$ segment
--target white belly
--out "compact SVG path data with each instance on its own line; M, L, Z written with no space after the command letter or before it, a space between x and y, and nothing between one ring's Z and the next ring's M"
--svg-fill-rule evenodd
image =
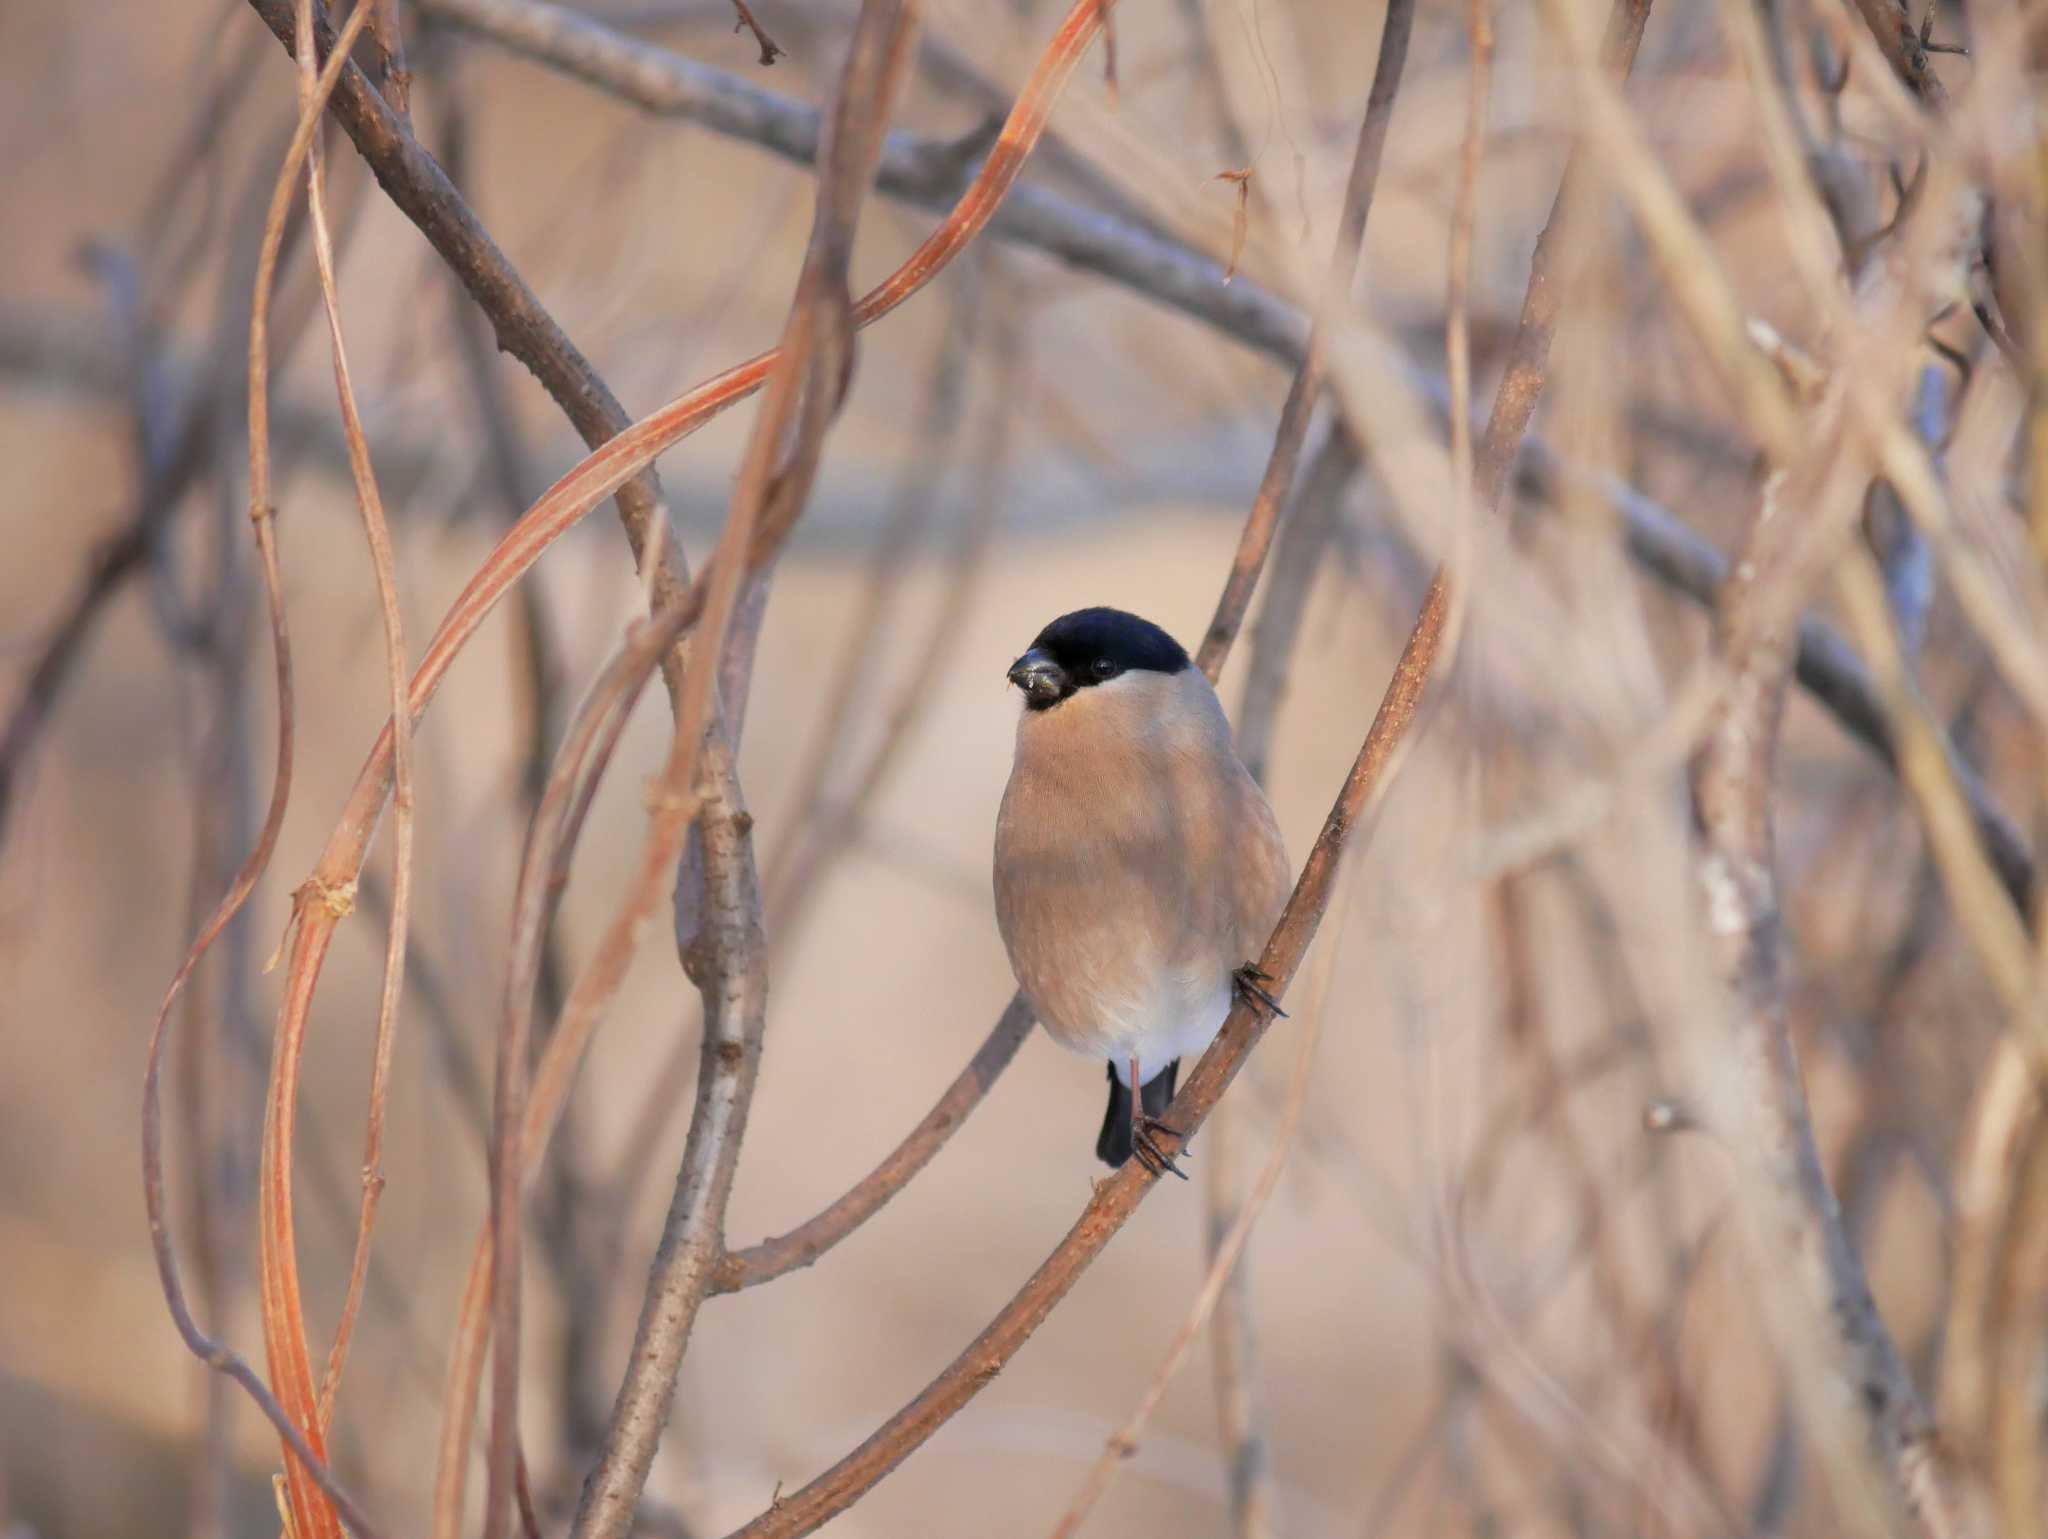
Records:
M1228 980L1167 975L1136 996L1115 1001L1099 1000L1096 1019L1086 1024L1047 1021L1048 1030L1062 1045L1086 1055L1108 1059L1119 1080L1130 1086L1130 1060L1138 1060L1140 1083L1149 1082L1173 1060L1198 1056L1214 1038L1228 1014L1231 1002Z

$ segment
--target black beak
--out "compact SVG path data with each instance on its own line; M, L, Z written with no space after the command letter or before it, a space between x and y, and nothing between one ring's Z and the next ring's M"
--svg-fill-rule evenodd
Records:
M1048 705L1061 698L1067 690L1068 682L1065 672L1049 655L1037 649L1031 649L1016 660L1008 670L1007 679L1019 688L1032 705Z

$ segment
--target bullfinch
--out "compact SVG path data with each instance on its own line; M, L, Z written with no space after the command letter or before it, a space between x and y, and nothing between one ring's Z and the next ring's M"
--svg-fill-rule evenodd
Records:
M997 819L992 880L999 928L1017 981L1052 1038L1072 1051L1107 1060L1110 1094L1095 1152L1114 1168L1136 1153L1155 1169L1175 1169L1151 1136L1173 1096L1181 1058L1201 1052L1219 1031L1237 994L1278 1012L1252 960L1273 930L1289 889L1289 869L1277 822L1266 797L1238 757L1219 697L1179 643L1156 624L1121 610L1099 607L1067 613L1046 626L1007 672L1023 699L1010 775Z

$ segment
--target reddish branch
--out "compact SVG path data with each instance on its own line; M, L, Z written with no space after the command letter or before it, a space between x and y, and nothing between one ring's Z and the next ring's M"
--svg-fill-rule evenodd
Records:
M383 1130L398 1011L405 973L413 875L414 815L413 749L404 713L408 673L394 557L389 530L355 396L344 343L333 244L329 223L321 141L316 133L309 145L306 172L308 209L319 281L328 324L336 390L352 475L374 573L384 631L388 690L395 724L393 872L386 958L374 1035L357 1236L342 1308L319 1391L318 1410L323 1434L328 1429L369 1271L372 1238L384 1183L382 1168ZM299 87L302 113L310 102L318 80L307 24L312 0L300 0Z
M339 1539L338 1511L362 1534L365 1516L342 1492L325 1466L325 1451L297 1307L296 1278L288 1254L280 1271L269 1244L279 1227L289 1236L290 1210L272 1200L273 1138L280 1123L274 1103L266 1120L263 1166L264 1329L278 1395L274 1399L236 1353L204 1336L186 1306L163 1204L159 1078L164 1033L170 1012L199 959L247 901L275 846L289 794L294 746L294 692L277 557L268 444L268 327L269 303L293 187L306 161L327 95L334 87L342 60L336 56L308 92L272 196L259 255L249 337L250 512L266 589L277 678L279 724L278 751L270 802L258 841L174 976L154 1024L146 1057L142 1133L145 1200L161 1282L178 1331L194 1354L243 1385L277 1428L286 1446L285 1473L293 1511L302 1515L301 1539ZM343 52L368 19L369 6L362 4L344 30ZM298 1371L279 1376L276 1365L288 1332ZM289 1149L289 1110L281 1119L285 1147Z

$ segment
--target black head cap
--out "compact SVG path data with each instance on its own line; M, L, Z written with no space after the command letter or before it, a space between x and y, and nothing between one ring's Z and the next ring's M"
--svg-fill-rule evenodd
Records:
M1013 664L1007 676L1023 690L1028 709L1043 710L1071 696L1076 690L1099 684L1135 669L1173 675L1191 666L1188 654L1165 630L1138 616L1114 608L1094 607L1065 614L1043 628L1028 651Z

